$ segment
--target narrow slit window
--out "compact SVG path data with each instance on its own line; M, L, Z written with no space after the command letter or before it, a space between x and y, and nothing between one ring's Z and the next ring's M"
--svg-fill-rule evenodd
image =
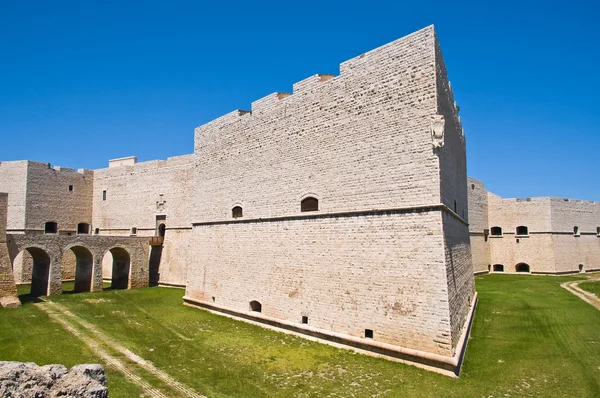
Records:
M107 192L108 191L104 190L102 192L102 200L105 201L106 201L107 197Z
M68 188L68 189L71 193L73 190L73 185L69 185Z
M600 237L600 227L597 227L597 236Z
M301 201L301 212L319 211L317 210L319 210L318 199L317 199L313 197L307 197Z
M137 229L136 227L132 227L131 230L131 235L136 235L137 233Z
M235 218L239 218L243 217L243 210L241 206L236 206L232 208L232 217Z
M95 228L95 234L98 235L100 231L100 229L99 228Z
M573 233L575 236L579 236L580 235L579 231L579 227L578 226L574 226L573 229Z

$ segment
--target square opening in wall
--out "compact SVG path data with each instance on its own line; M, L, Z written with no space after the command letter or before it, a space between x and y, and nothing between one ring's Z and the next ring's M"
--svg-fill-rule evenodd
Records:
M71 193L73 190L73 185L69 185L69 186L68 188Z
M373 339L374 334L373 330L369 329L365 329L365 338L368 338Z
M308 324L308 317L306 316L302 316L302 324Z

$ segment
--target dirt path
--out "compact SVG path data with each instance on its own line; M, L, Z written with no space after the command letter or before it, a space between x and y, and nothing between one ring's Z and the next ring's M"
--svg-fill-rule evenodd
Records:
M103 333L93 325L74 314L58 303L48 301L43 303L37 304L39 308L46 312L50 317L83 342L95 353L101 357L107 364L118 370L152 397L161 398L166 396L159 390L153 387L139 376L132 372L131 365L111 354L105 347L109 348L120 353L130 361L159 379L164 383L167 390L175 391L182 396L192 398L206 398L184 384L180 383L148 361L119 344ZM88 333L78 330L77 326L83 327Z
M596 309L600 310L600 298L595 295L580 288L578 285L583 282L600 281L600 275L597 275L588 279L571 282L564 282L561 286L584 301L590 304L596 308Z

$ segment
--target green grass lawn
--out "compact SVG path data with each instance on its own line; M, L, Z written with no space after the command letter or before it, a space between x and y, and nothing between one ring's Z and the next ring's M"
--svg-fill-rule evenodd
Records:
M594 294L598 297L600 297L600 281L591 281L589 282L583 282L579 284L579 287L589 292Z
M598 397L600 393L600 312L560 287L560 283L579 278L520 275L488 275L476 278L479 301L460 379L453 379L414 367L367 356L305 340L296 336L279 333L182 305L183 290L164 288L129 290L108 290L96 293L66 294L50 298L94 325L107 335L183 383L210 397L323 397L368 397L373 396L406 397L481 397L533 396L540 397ZM39 364L60 363L70 366L77 363L103 362L77 339L55 324L34 303L26 303L21 309L0 309L0 360L34 361ZM111 397L140 396L140 389L106 365ZM148 380L155 386L161 382Z

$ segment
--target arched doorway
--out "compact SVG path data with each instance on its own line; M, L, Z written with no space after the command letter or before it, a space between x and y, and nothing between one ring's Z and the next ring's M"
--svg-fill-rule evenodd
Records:
M69 252L73 253L75 257L75 268L74 277L75 281L74 286L74 292L87 292L91 291L93 267L93 255L88 249L82 246L75 246L70 248Z
M530 271L530 267L528 264L524 263L520 263L515 266L515 268L516 272L527 273L531 272Z
M163 237L165 236L166 230L166 225L163 223L161 223L158 227L158 236Z
M26 281L30 281L30 295L35 297L47 295L48 293L50 268L50 256L42 249L35 247L29 247L20 252L15 258L13 262L13 269L18 260L26 264L30 258L31 262L31 268L23 268L21 276L22 280Z
M124 248L116 247L107 251L103 259L103 278L109 277L111 280L111 284L110 288L115 289L127 289L129 286L130 258L129 253ZM107 265L111 272L105 272L104 270Z

